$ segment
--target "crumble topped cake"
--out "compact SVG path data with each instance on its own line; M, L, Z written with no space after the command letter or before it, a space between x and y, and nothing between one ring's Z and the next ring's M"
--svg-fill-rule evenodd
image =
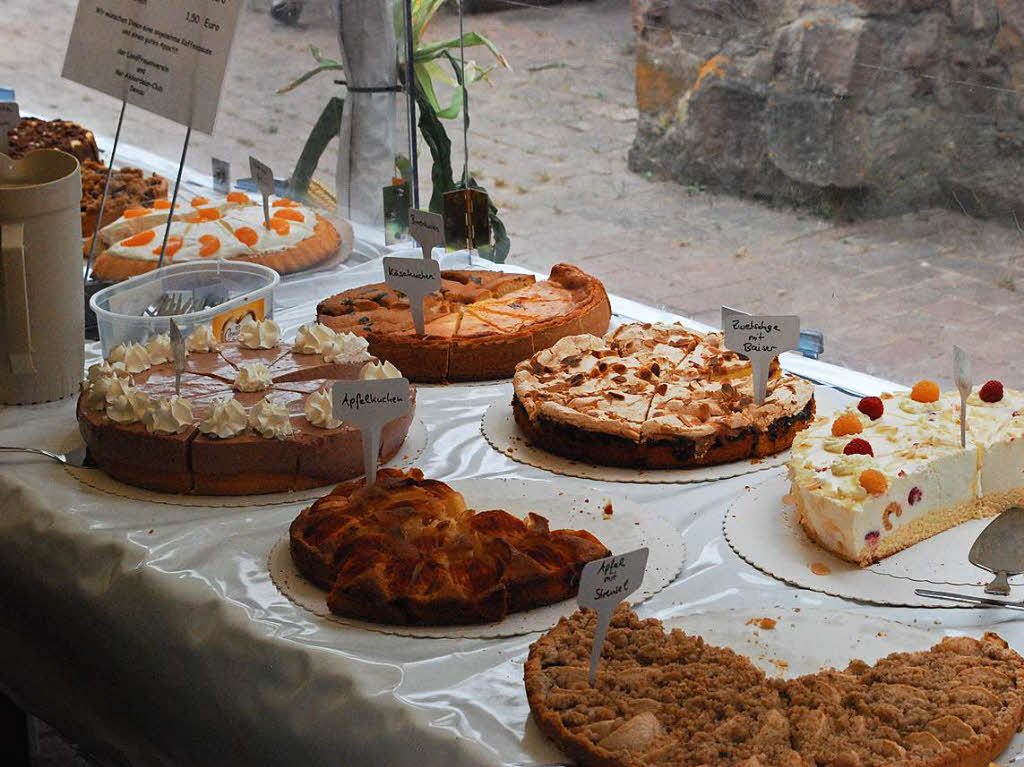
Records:
M56 149L72 154L81 162L89 160L96 162L101 160L93 132L71 121L59 119L48 121L25 116L8 134L9 156L13 158L20 158L38 149Z
M375 485L366 486L364 479L346 482L299 514L290 527L290 551L298 571L326 591L329 609L339 615L392 624L443 625L499 621L509 614L561 601L576 595L583 565L612 553L588 531L549 529L547 519L532 512L522 520L502 510L475 511L468 508L462 495L440 481L425 479L420 470L382 469Z
M398 369L367 354L365 341L349 334L338 334L320 325L303 326L291 346L280 342L280 330L272 320L255 321L250 318L241 324L238 342L220 342L206 324L194 327L186 339L186 368L181 377L180 395L176 394L170 337L162 333L142 343L116 345L105 361L91 367L76 408L79 427L93 461L108 474L121 482L163 492L221 495L270 493L317 487L356 477L363 473L362 442L359 430L334 418L331 385L338 379L401 377ZM381 435L380 460L390 460L403 444L413 416L413 409L386 425Z
M589 663L596 613L585 609L562 621L531 646L523 675L530 707L539 728L581 766L593 767L818 767L825 764L835 767L984 767L1004 750L1024 717L1024 660L994 633L977 640L967 637L946 638L927 651L895 653L871 665L855 659L843 670L830 669L788 680L768 678L746 658L677 629L666 633L660 620L640 620L624 602L615 612L603 649L594 686L589 685Z
M677 324L628 324L601 338L590 334L567 337L516 366L512 407L517 424L535 445L568 458L606 465L658 468L678 468L708 465L773 454L788 448L797 432L811 421L814 413L813 384L782 372L774 362L764 404L754 404L751 364L724 346L721 334L700 334Z
M909 392L864 398L857 407L817 421L795 440L789 468L793 501L802 527L815 542L844 559L865 566L970 519L994 516L1012 505L1024 505L1024 394L1005 388L994 380L975 390L968 399L967 448L960 447L960 398L957 392L941 394L936 384L922 380Z
M606 332L611 315L609 299L600 281L572 265L558 264L552 267L548 280L537 282L532 275L478 270L446 270L441 272L442 288L424 301L425 334L416 336L407 298L382 282L348 290L322 301L317 308L317 320L333 328L355 333L368 339L370 352L393 361L414 381L469 381L511 377L516 364L567 335Z
M336 254L342 242L338 231L330 222L308 207L286 198L271 198L269 224L265 224L262 202L240 192L232 192L218 201L199 196L175 208L163 264L205 259L225 259L258 263L273 268L282 274L308 268ZM104 250L96 258L93 272L97 279L119 281L157 268L167 223L167 211L162 205L126 209L120 217L99 231Z
M90 238L96 229L104 227L118 219L127 211L147 207L166 210L171 204L166 200L168 189L167 179L155 173L148 176L141 169L128 167L111 170L101 163L85 159L81 164L81 175L83 191L81 202L82 226L82 238ZM108 173L112 173L103 210L103 220L99 220L99 210Z

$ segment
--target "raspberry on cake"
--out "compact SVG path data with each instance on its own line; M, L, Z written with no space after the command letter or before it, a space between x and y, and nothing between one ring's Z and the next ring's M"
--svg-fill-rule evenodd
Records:
M883 395L883 414L873 420L853 410L842 414L832 423L822 418L795 438L789 468L793 498L801 526L814 541L844 559L865 566L967 520L992 516L1013 505L1024 505L1024 394L999 386L1000 398L994 400L994 387L987 383L970 395L966 449L960 444L960 400L956 391L938 395L932 382L920 382L912 392ZM851 441L848 436L853 429L859 435Z

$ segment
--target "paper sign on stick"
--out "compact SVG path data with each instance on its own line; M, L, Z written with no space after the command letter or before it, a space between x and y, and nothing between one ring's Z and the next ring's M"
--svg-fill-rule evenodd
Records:
M386 285L403 293L408 297L416 331L421 336L424 332L424 300L430 293L440 290L442 286L439 262L429 258L384 257L383 264Z
M231 178L230 163L221 159L215 157L211 158L213 186L216 191L225 195L231 191Z
M264 215L265 220L264 224L269 227L269 197L274 194L275 189L273 172L270 167L264 164L254 157L250 156L249 159L251 176L262 196Z
M800 318L795 315L746 315L723 306L722 313L725 346L729 349L748 357L752 363L754 396L757 404L762 404L765 400L771 361L783 352L799 348L800 338Z
M445 247L444 220L442 215L409 207L409 233L420 245L424 259L431 258L434 247Z
M79 0L78 6L62 69L62 76L207 134L213 131L224 75L237 22L244 0L177 0L173 2L141 2L137 0Z
M589 681L592 687L595 682L597 666L610 622L615 609L620 602L640 588L644 578L649 553L649 549L645 547L627 553L608 557L589 562L582 571L577 599L579 606L594 609L597 613L597 618L591 656Z
M356 427L361 431L365 475L367 485L376 483L377 468L382 430L386 424L404 415L410 409L410 388L408 378L393 378L395 379L338 381L332 387L332 414L335 419Z
M16 127L20 120L19 108L16 102L11 101L7 102L0 102L0 152L7 154L9 150L8 133Z

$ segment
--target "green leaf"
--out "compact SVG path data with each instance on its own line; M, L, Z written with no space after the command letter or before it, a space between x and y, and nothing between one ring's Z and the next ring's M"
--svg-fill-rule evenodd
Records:
M417 62L414 66L414 72L417 86L417 90L423 92L435 112L440 112L440 107L433 86L432 79L425 64Z
M277 90L277 94L284 94L294 89L316 75L324 71L337 70L343 70L343 65L336 63L332 65L325 65L319 66L314 69L307 72L295 80Z
M414 45L418 45L421 39L423 34L437 12L444 4L445 0L413 0L412 17L413 35Z
M451 39L418 46L414 53L414 61L420 61L433 59L442 55L445 51L460 48L460 38L456 37ZM507 69L512 69L505 57L489 39L475 32L466 32L461 39L465 47L484 46L491 52L501 66Z
M319 65L329 67L335 67L342 68L342 63L336 60L327 58L323 56L321 51L316 45L310 45L309 49L312 56Z

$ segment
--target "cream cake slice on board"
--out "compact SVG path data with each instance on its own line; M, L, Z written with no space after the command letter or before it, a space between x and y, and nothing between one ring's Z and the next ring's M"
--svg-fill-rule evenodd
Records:
M935 383L922 380L910 392L863 398L857 407L817 421L795 438L789 472L792 488L789 499L795 504L800 525L815 542L846 560L865 566L968 520L993 516L1014 505L1024 505L1024 393L1006 389L996 380L974 390L968 400L967 445L960 446L960 398L956 392L941 393Z

